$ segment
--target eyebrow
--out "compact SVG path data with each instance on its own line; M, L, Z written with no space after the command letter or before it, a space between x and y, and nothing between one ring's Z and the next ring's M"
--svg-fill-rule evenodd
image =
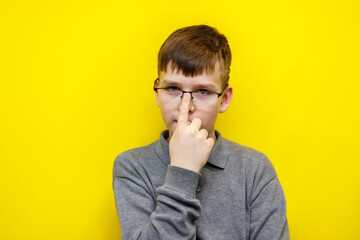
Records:
M195 83L194 87L197 88L205 88L216 89L216 85L211 83L209 84L197 84ZM165 80L161 80L165 83L163 84L170 85L176 85L176 86L180 84L180 82L178 82L170 80L164 79Z

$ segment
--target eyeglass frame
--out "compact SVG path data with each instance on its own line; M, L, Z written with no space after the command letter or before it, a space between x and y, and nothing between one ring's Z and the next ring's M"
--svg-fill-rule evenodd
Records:
M208 91L210 93L217 94L218 96L217 98L221 97L225 90L228 86L228 84L226 84L222 91L220 93L216 92ZM197 91L199 90L191 91L185 91L179 88L179 89L182 93L181 97L179 98L182 98L185 92L186 93L190 93L192 100L193 98L192 93ZM155 86L157 81L161 79L157 78L156 77L154 84L153 89L156 93L158 89L167 89L170 87L162 88L156 88Z

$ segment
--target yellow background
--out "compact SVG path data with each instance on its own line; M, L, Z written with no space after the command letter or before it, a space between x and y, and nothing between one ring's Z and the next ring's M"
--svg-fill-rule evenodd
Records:
M229 110L218 118L217 128L226 138L257 149L265 153L274 164L286 194L291 240L360 239L360 152L359 136L360 72L360 2L355 0L230 1L8 1L2 0L0 4L0 240L35 239L102 239L110 240L120 239L120 226L117 218L112 189L112 165L116 155L127 149L147 144L157 139L164 126L151 87L156 76L157 53L162 43L171 32L180 27L195 24L208 24L214 26L227 36L233 53L230 83L234 89L234 98Z

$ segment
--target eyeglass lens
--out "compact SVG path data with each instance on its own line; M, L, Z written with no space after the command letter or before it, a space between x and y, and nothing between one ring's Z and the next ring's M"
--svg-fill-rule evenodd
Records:
M192 92L187 92L190 93L192 97L192 101L193 101L195 105L196 103L201 104L217 99L217 95L215 94L207 94L202 92L196 91ZM180 90L172 90L164 89L160 89L158 90L163 90L163 92L167 97L169 100L170 101L180 101L183 96L184 92Z

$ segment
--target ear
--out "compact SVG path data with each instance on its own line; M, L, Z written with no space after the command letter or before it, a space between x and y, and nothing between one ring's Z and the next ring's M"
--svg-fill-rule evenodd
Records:
M227 88L224 92L222 96L222 99L219 110L219 113L224 113L228 108L231 102L233 94L233 88L229 84Z
M158 92L156 90L155 94L156 98L156 102L159 107L160 107L158 96ZM159 81L156 81L155 86L156 87L158 87L159 83Z

